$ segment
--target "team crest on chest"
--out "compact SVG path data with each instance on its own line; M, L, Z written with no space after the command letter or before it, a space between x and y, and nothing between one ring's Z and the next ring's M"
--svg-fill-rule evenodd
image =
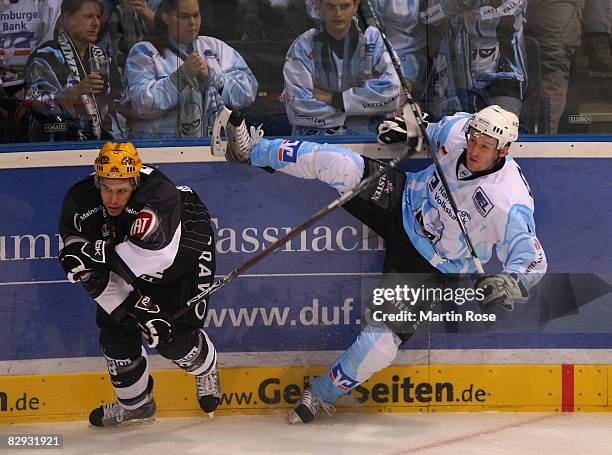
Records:
M130 236L137 238L142 240L143 239L156 230L159 224L159 220L158 217L154 211L148 208L143 208L139 213L137 217L132 224L130 232Z
M481 187L479 186L473 194L472 199L477 210L484 218L490 213L494 206Z

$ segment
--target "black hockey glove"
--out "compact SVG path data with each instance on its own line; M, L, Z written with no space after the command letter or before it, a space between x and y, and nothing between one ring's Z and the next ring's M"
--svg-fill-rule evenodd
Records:
M147 296L141 295L138 290L134 290L129 295L113 313L112 317L118 322L126 317L130 317L134 319L141 330L147 341L149 347L153 348L157 347L160 343L165 343L171 341L172 337L172 322L170 317L155 303Z
M66 272L68 280L73 283L77 281L81 273L92 270L100 270L105 271L111 269L110 261L111 257L114 253L114 247L109 241L97 240L93 242L74 242L67 245L59 252L59 259L62 266Z
M476 281L475 287L483 290L484 298L479 304L483 308L497 304L507 311L512 311L514 308L514 302L523 302L527 300L528 292L524 285L518 278L516 274L500 274L498 275L484 275Z
M382 121L377 128L377 142L383 144L390 144L407 141L407 134L405 121L402 117L396 116L396 117Z
M377 128L377 142L381 144L391 144L401 142L406 142L408 139L407 126L404 118L400 116L396 116L391 119L386 119L379 124ZM424 126L427 127L427 122L424 121ZM423 114L424 119L428 114Z

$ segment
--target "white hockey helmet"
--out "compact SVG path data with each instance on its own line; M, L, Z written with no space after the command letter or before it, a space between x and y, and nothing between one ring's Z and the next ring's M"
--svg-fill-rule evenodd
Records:
M498 149L500 149L509 143L516 141L518 136L519 119L515 114L504 109L497 105L492 105L486 107L473 115L467 125L468 129L473 128L478 131L494 138L498 140Z

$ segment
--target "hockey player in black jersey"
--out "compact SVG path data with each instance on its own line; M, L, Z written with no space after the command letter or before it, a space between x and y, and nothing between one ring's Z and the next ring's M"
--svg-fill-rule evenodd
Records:
M158 170L143 165L133 144L108 142L104 145L95 161L95 173L72 186L64 199L60 222L60 232L64 245L58 257L71 282L79 281L97 304L96 322L100 329L100 343L117 397L116 401L93 409L88 419L95 427L113 427L126 422L142 421L154 418L156 410L146 352L142 344L142 335L162 356L171 360L182 369L195 376L197 396L201 408L211 416L220 401L221 395L215 347L203 329L207 306L204 300L186 312L181 311L188 300L212 284L215 270L215 256L213 232L208 211L196 193L187 187L177 187Z

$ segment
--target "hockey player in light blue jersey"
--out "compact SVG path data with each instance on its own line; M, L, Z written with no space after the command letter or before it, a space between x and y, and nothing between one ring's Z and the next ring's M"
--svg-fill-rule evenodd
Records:
M480 276L476 284L484 293L480 306L499 305L511 311L515 302L526 301L529 289L540 280L547 268L546 256L536 236L533 199L519 166L508 153L510 144L518 138L518 117L498 106L489 106L475 114L458 113L427 126L427 133L479 259L485 264L491 257L494 249L504 268L501 274ZM432 165L414 174L393 167L380 177L376 185L362 192L342 207L386 240L385 272L429 274L444 277L456 274L476 272L475 266L436 168ZM241 117L233 114L228 125L228 143L226 158L230 161L272 168L297 177L320 180L344 193L386 165L335 145L278 139L265 140L260 128L248 131ZM290 423L310 422L321 407L329 412L335 400L392 363L397 354L399 345L408 340L415 331L369 320L356 340L323 375L314 379L311 386L306 387L298 404L289 416ZM378 128L379 138L384 144L406 139L406 126L400 118L383 122Z
M398 108L399 92L399 81L385 47L379 31L373 27L369 27L362 33L354 16L359 6L359 0L319 0L317 4L323 18L323 23L299 36L288 51L283 71L285 85L283 96L288 118L293 127L292 135L373 134L385 114L393 112Z
M156 11L154 36L160 37L152 42L144 41L136 44L129 53L126 64L125 73L129 88L129 98L137 116L130 124L130 137L205 137L210 135L216 114L224 106L236 109L244 109L255 100L258 85L254 75L238 52L220 40L206 36L198 36L201 22L198 0L163 0Z

